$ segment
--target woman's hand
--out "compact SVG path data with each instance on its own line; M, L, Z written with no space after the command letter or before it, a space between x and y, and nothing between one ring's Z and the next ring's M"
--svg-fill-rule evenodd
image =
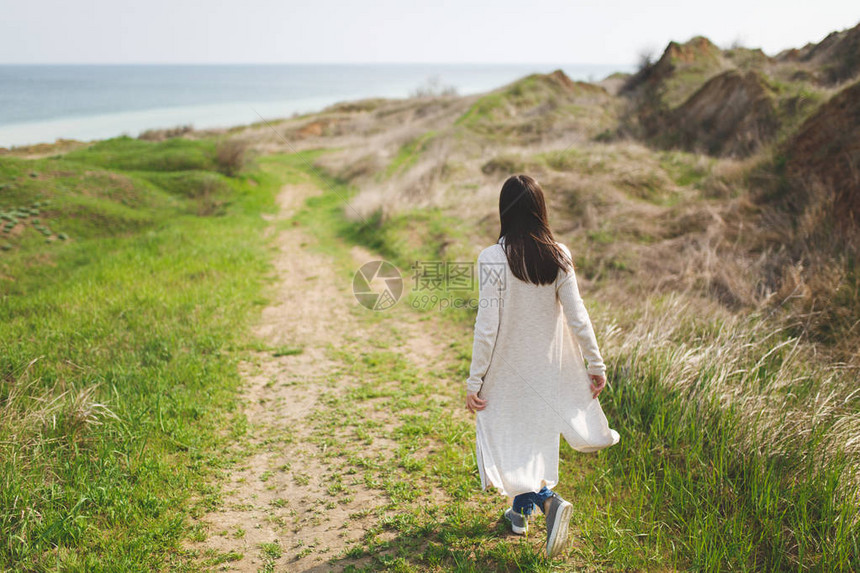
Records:
M486 400L479 398L476 393L467 393L466 400L466 407L470 412L474 413L479 410L483 410L486 406Z
M590 375L592 382L590 386L592 393L593 398L597 398L598 396L605 387L606 383L606 379L604 376L596 375Z

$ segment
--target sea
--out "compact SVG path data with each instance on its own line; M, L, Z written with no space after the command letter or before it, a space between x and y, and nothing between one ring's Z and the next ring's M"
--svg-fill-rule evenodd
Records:
M371 97L406 98L421 90L438 90L450 88L463 95L489 91L534 72L547 73L560 68L574 80L597 81L617 71L632 72L632 65L582 64L236 64L179 65L132 64L128 65L0 65L0 147L12 147L54 141L59 138L87 141L124 135L135 136L145 130L190 125L197 129L227 127L277 119L320 110L335 103Z

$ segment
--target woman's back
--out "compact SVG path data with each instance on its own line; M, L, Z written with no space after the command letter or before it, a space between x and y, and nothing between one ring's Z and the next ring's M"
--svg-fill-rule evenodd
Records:
M503 280L488 304L498 306L499 313L498 330L494 351L500 359L491 362L482 388L483 394L493 394L496 381L495 372L499 369L516 369L513 364L529 364L532 370L522 375L524 387L526 383L548 389L557 381L561 350L559 333L561 310L556 291L556 282L543 285L526 282L514 276L507 261L502 241L483 252L484 264L479 263L482 277L486 279L491 272ZM514 387L507 390L518 393L527 393L527 387L518 392Z
M602 375L605 370L590 321L579 293L574 270L559 270L555 282L541 285L525 281L513 276L502 241L483 250L478 258L480 301L476 323L470 383L479 382L479 397L486 399L486 407L476 414L477 449L483 485L502 484L501 490L509 496L555 486L557 478L559 436L563 435L572 447L581 451L601 449L618 442L618 433L610 429L596 399L591 399L588 372ZM570 250L558 243L569 257ZM583 355L590 361L586 370Z

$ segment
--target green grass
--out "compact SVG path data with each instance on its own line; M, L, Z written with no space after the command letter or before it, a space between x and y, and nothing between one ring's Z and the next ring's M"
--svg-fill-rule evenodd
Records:
M353 571L492 570L518 571L615 570L856 570L860 557L856 502L843 485L853 460L840 456L826 436L840 412L824 416L811 433L796 437L789 426L776 428L778 442L740 402L722 401L729 389L766 403L807 404L825 386L843 383L793 350L789 336L763 328L760 316L734 322L658 304L647 313L639 303L622 308L587 297L610 369L611 384L600 400L613 426L622 433L621 444L593 455L578 454L562 443L559 493L574 502L575 545L563 560L547 561L542 554L540 524L524 539L510 535L500 517L504 499L479 489L472 424L455 415L469 365L474 309L441 309L438 300L475 299L476 290L435 292L432 303L411 289L413 261L468 261L468 223L432 209L355 221L344 217L344 201L356 191L307 166L322 151L261 159L254 170L229 179L213 171L211 142L179 141L141 147L135 140L115 139L69 157L31 161L0 158L0 209L18 220L0 256L0 540L0 562L8 569L68 571L194 569L178 542L190 533L187 516L219 506L218 492L208 484L214 470L234 463L218 447L244 434L247 424L235 410L236 362L247 348L285 356L303 351L298 347L264 348L241 339L256 306L264 303L261 287L269 267L260 214L274 211L274 193L283 181L315 183L324 189L290 220L277 223L312 228L318 248L335 258L337 275L350 282L355 271L350 246L363 245L400 267L408 297L390 312L356 310L372 337L329 349L342 368L330 376L355 380L346 393L323 391L310 434L334 469L322 477L293 472L299 486L320 479L330 497L321 512L338 506L360 485L383 493L387 502L349 518L375 517L359 542L344 554L324 557ZM414 312L429 325L427 336L443 336L453 358L422 371L393 347L403 335L394 319ZM324 554L324 548L263 544L264 570L273 570L284 553ZM396 440L393 452L373 454L368 447L384 437ZM36 224L70 237L46 243ZM238 553L211 557L210 565L242 558ZM382 409L394 425L388 429L374 414ZM444 333L433 328L435 316L443 317ZM133 158L136 152L154 154L155 159Z
M709 80L723 71L711 63L701 63L703 64L691 65L683 68L672 75L665 80L666 87L665 98L666 104L671 108L675 108L682 105L705 84Z
M662 151L658 153L661 167L674 181L678 186L692 186L698 188L701 186L702 181L709 173L708 168L714 165L716 161L712 158L708 158L704 161L707 165L702 165L702 156L681 151L674 150L672 151Z
M826 368L792 354L788 331L772 330L759 315L729 323L717 316L647 301L622 309L589 297L589 308L603 340L605 326L619 324L604 349L612 385L600 398L611 424L623 434L620 444L593 455L578 454L562 443L560 494L574 501L578 544L564 562L546 562L535 547L506 536L497 515L497 496L479 492L472 426L455 422L448 411L429 400L430 392L446 392L458 405L470 358L470 333L475 311L442 312L463 336L450 341L461 360L430 373L435 389L428 389L403 358L387 351L369 352L345 360L366 383L347 400L331 398L331 405L353 415L356 439L373 442L374 429L356 417L353 405L367 399L384 400L384 407L403 412L397 433L400 456L387 464L346 452L351 468L364 468L365 483L388 490L392 502L386 509L398 514L364 536L365 549L352 548L348 557L369 556L372 560L365 570L423 570L435 567L459 570L573 570L585 565L608 570L769 570L850 571L860 565L860 540L856 497L847 481L857 463L843 455L827 434L842 415L838 409L823 417L810 434L799 434L789 426L767 426L755 407L743 407L747 399L778 415L780 403L790 400L789 411L803 412L818 391L849 386ZM351 244L362 244L404 269L413 261L428 257L456 259L459 254L448 243L466 235L465 224L431 212L353 222L343 217L343 202L353 191L335 181L307 173L328 191L310 200L297 220L316 229L323 248L336 255ZM442 488L450 498L447 502L423 499L414 487L423 483ZM679 162L675 175L691 185L698 176L690 166ZM434 442L440 449L416 461L408 454ZM395 542L379 542L376 536L386 528L396 533ZM732 401L730 394L749 397Z
M299 347L293 347L283 346L285 347L280 347L274 350L272 354L273 357L281 357L295 355L303 353L303 349Z
M423 276L428 267L422 263L416 268L415 262L430 262L443 260L443 255L448 260L468 264L474 263L474 257L466 247L464 238L466 234L458 218L445 214L440 208L412 209L386 218L378 211L353 222L345 216L345 201L357 191L309 166L301 156L292 156L288 160L292 167L304 173L309 181L326 191L306 201L305 205L295 217L295 221L313 229L315 234L329 236L331 240L321 242L327 253L344 260L345 246L359 244L367 247L398 268L404 280L404 303L423 311L438 309L448 301L458 300L466 303L477 295L474 289L447 289L421 290L409 289L419 275ZM357 269L348 267L341 269L344 277L351 281ZM449 308L452 313L466 313L467 308Z
M473 127L484 122L491 121L503 108L505 99L503 94L495 93L482 96L461 116L455 121L455 125L461 125L467 127Z
M548 98L555 103L554 98L557 94L557 89L539 74L533 74L514 82L495 92L481 96L465 113L456 120L455 125L474 128L481 126L488 129L492 123L509 118L510 113L509 106L519 109L530 108L546 103Z
M38 220L69 239L44 241L30 223L23 222L5 238L11 249L0 253L0 516L0 565L11 569L81 571L152 571L176 560L194 495L205 505L215 498L206 483L211 470L229 463L215 448L228 438L235 414L236 363L242 349L242 334L261 299L262 280L269 267L262 236L261 213L272 212L280 178L271 164L230 179L214 172L213 142L176 139L154 144L119 137L58 158L31 161L0 157L0 211L40 202ZM207 202L220 201L217 214Z
M622 443L608 451L606 470L623 481L633 497L624 514L633 530L648 535L648 542L664 547L671 543L695 571L730 568L764 570L849 570L858 560L858 530L854 518L854 500L836 487L846 478L849 465L841 455L828 456L819 432L791 444L777 455L762 443L763 453L751 452L739 445L755 440L759 425L748 409L721 406L708 388L717 383L711 365L705 362L688 389L674 389L663 383L674 370L675 352L652 350L646 353L634 352L611 356L613 388L602 402L607 415L623 427ZM753 346L754 341L737 340L734 350L739 352L742 342Z
M382 175L387 178L406 170L416 163L421 154L427 147L430 141L436 136L436 132L432 131L428 131L404 144L386 168Z
M70 161L78 161L89 165L124 171L170 172L196 170L216 170L217 164L214 153L216 145L214 141L209 139L193 141L181 138L174 138L161 142L156 142L133 139L128 137L121 137L98 142L93 145L67 154L64 159Z
M560 121L587 120L578 127L599 133L608 127L606 120L613 114L607 109L588 101L601 98L601 89L580 84L574 87L563 85L553 77L536 74L532 74L478 98L467 111L457 118L453 125L483 136L500 137L514 136L532 138L557 128ZM521 123L522 116L529 116L529 122ZM540 113L529 113L539 109ZM581 102L579 96L585 96Z

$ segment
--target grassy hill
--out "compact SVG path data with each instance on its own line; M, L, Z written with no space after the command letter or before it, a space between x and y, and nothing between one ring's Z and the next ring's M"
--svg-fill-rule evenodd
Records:
M504 178L517 171L536 175L547 192L556 237L570 247L610 370L610 387L600 398L608 416L625 434L620 445L587 462L613 497L593 515L601 567L850 571L860 564L860 440L860 399L857 392L860 302L857 262L860 179L857 44L860 26L774 57L746 48L720 49L704 37L669 44L660 58L631 75L592 83L573 81L561 72L532 75L486 94L349 102L297 118L238 128L220 137L179 129L161 142L119 138L91 144L64 143L0 154L0 563L28 570L146 570L188 566L177 547L198 504L218 505L210 472L238 461L218 453L225 440L244 431L235 409L236 364L249 344L243 334L262 301L270 261L261 218L275 210L275 191L298 172L327 191L307 204L303 223L348 245L364 245L407 271L415 260L473 261L479 250L497 239L497 196ZM467 333L475 313L459 308L444 315ZM575 476L582 459L565 449L561 472ZM515 571L517 555L501 546L493 561ZM414 571L436 566L419 556L409 563ZM243 166L244 149L258 159Z
M84 571L152 571L170 561L183 531L192 495L209 496L206 476L223 461L210 448L230 432L231 409L238 381L235 352L248 342L236 336L255 310L269 260L260 248L260 214L273 210L280 177L264 164L231 178L219 173L215 141L173 140L157 144L119 137L65 155L34 160L0 156L0 211L4 222L0 237L0 524L0 561L4 569Z
M379 214L382 222L427 209L469 220L472 240L485 243L495 232L495 204L501 181L513 171L534 173L549 190L555 226L561 237L577 246L582 271L591 278L606 278L626 291L651 292L659 286L715 300L731 311L767 308L783 316L807 316L812 293L787 296L798 280L815 285L816 297L824 298L856 288L856 274L847 258L840 263L839 280L826 286L821 274L834 275L813 258L832 263L843 252L856 256L855 225L841 222L857 219L858 178L851 168L859 158L852 137L858 122L855 108L857 76L841 74L837 83L820 66L835 66L860 34L860 26L827 37L827 59L810 45L792 56L790 51L774 57L746 48L719 49L704 37L668 45L662 56L612 88L618 78L595 84L572 81L559 71L544 76L535 74L481 96L424 98L405 102L373 100L363 105L335 106L321 113L278 124L292 148L327 147L336 150L321 157L317 166L358 189L346 216ZM814 228L839 227L832 241L807 241L808 233L787 223L782 214L790 202L792 222L814 218ZM261 146L286 148L268 126L248 129L243 136ZM800 327L807 341L833 341L813 320ZM787 244L806 243L807 251L781 255ZM846 344L835 357L850 360L856 345ZM837 329L856 336L853 323L841 321ZM325 124L329 130L317 133L310 128ZM803 193L816 200L798 200Z

